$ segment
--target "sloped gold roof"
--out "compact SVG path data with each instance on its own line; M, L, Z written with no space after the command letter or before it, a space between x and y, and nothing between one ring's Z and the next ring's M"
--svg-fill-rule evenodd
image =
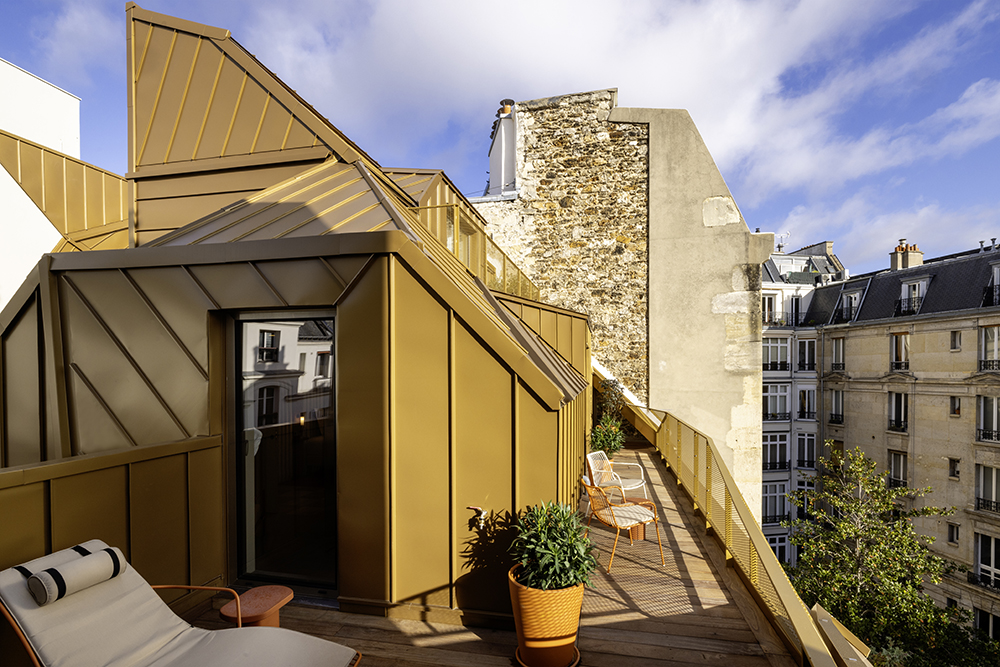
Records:
M384 173L391 179L415 201L417 206L424 206L424 195L439 181L443 171L436 170L382 169Z
M63 237L54 250L120 249L128 246L127 182L122 177L12 134L0 130L0 163Z
M383 204L384 194L362 164L346 164L331 159L292 178L265 190L246 200L186 226L149 244L153 246L216 243L304 236L317 236L335 233L378 231L386 227L404 230L393 217L399 218L398 212L387 209Z
M284 160L317 147L324 147L347 163L363 158L375 162L242 47L230 35L229 31L148 11L131 2L126 5L128 20L129 121L129 170L140 176L143 172L164 173L180 167L195 170L224 167L228 160L281 152Z

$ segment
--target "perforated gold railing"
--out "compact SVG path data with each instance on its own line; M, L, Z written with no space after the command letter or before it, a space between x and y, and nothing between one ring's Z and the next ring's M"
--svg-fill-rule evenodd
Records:
M480 278L489 289L534 300L539 300L540 290L510 259L488 235L478 221L462 209L460 204L444 204L410 208L417 215L421 224L435 236L437 240L461 261L472 274Z
M653 443L677 479L680 487L693 502L696 510L704 519L709 532L725 549L727 557L740 574L799 664L815 667L834 667L837 663L826 645L812 616L790 583L738 488L711 438L668 413L628 403L623 413L649 441Z

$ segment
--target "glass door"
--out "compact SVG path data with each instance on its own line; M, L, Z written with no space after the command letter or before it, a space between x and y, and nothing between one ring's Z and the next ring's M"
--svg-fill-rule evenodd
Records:
M238 538L241 579L278 581L320 589L337 589L336 460L333 388L334 330L332 319L240 321L240 428L243 434L242 451L238 453L239 533Z

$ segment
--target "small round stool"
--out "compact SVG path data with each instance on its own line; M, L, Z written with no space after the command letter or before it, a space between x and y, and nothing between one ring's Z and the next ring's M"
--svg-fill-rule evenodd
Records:
M257 626L280 627L280 609L293 599L293 592L290 588L278 585L268 585L253 588L240 595L240 608L243 627L253 627ZM220 609L220 617L232 623L236 623L237 617L236 601L232 600Z
M656 509L653 501L645 498L637 497L626 497L624 502L630 502L634 504L643 506L650 510L656 515ZM645 540L645 524L639 524L629 529L630 537L633 541L641 541Z

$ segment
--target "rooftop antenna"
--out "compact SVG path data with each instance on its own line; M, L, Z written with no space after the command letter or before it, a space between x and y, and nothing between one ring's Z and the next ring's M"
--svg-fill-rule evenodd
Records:
M782 253L787 241L790 236L790 232L787 231L779 234L778 235L777 252Z

